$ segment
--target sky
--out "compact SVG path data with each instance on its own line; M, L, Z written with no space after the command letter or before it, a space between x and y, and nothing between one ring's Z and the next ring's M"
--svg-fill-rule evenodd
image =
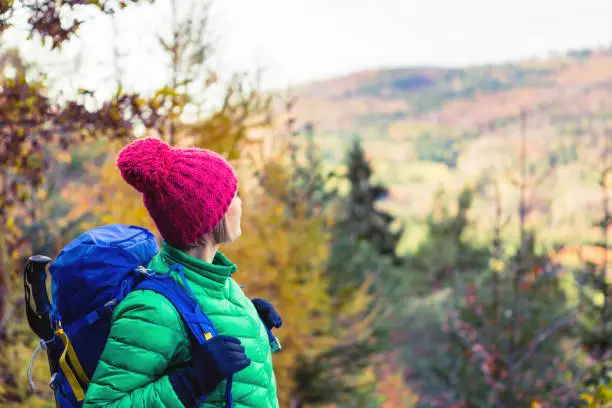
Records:
M612 43L612 0L511 0L297 0L223 0L220 10L227 22L230 59L236 64L246 66L258 60L270 67L278 83L309 80L337 75L370 67L420 65L466 65L515 59L545 54L550 51Z
M221 72L264 70L262 85L266 88L280 88L372 68L424 65L468 65L500 62L533 57L543 57L555 51L612 44L612 0L512 0L227 0L213 0L211 12L211 31L217 45L215 64ZM168 27L167 0L156 0L156 5L131 7L117 15L115 32L110 17L96 17L84 24L79 37L65 48L61 58L42 50L36 43L24 41L19 30L12 33L11 40L20 46L26 56L44 62L57 77L69 77L73 86L106 87L113 75L112 55L115 43L122 53L121 70L126 81L137 90L154 89L165 81L167 74L152 36ZM61 74L73 69L76 60L79 64L77 77Z

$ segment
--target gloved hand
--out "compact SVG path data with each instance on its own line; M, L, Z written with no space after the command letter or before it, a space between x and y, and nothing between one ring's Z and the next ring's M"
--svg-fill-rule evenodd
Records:
M176 393L185 407L198 407L198 401L207 396L225 379L249 366L251 362L245 353L245 347L241 345L240 340L234 337L220 335L212 338L203 345L197 345L192 352L192 360L186 369L169 375L170 381Z
M260 317L268 329L276 328L280 328L283 324L283 320L279 314L271 304L267 301L263 299L255 298L252 301Z

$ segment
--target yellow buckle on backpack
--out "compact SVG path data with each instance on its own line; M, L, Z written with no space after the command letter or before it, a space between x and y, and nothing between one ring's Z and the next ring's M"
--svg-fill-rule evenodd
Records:
M67 335L62 328L60 323L58 322L55 334L60 337L64 345L64 349L60 359L60 366L66 377L74 394L78 401L82 401L85 397L85 393L79 382L79 378L85 387L89 384L90 380L84 371L80 363L72 345ZM74 372L68 363L67 358L69 358L74 368Z

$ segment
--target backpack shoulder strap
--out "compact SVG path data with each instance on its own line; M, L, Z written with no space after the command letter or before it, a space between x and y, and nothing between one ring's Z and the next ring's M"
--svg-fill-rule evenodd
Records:
M172 303L199 344L204 344L205 342L218 335L211 320L204 312L200 306L186 280L181 265L175 263L167 272L163 274L152 271L146 272L145 277L142 281L138 283L134 289L145 289L154 291L164 296ZM231 392L233 376L227 378L225 394L226 408L231 408L233 404ZM175 281L170 275L173 271L177 271L183 282L184 287Z
M183 283L187 286L184 288L169 276L172 271L177 270L183 277L181 265L174 265L167 273L163 274L152 272L148 273L144 279L136 285L135 289L146 289L154 291L166 297L174 306L197 341L202 344L217 334L217 333L211 321L202 310L192 293L186 281Z

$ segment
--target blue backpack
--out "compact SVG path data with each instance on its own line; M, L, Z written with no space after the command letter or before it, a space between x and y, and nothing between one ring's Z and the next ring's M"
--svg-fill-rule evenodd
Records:
M27 317L31 327L41 340L28 366L27 376L33 388L32 367L35 355L41 347L47 351L51 374L50 386L54 393L57 406L63 408L77 408L82 406L87 387L93 375L109 335L112 314L116 306L134 289L148 289L158 292L171 301L185 322L195 341L202 344L217 334L212 323L200 307L186 281L180 264L173 265L167 273L162 274L146 269L147 265L159 249L154 234L142 227L114 224L95 228L84 233L65 246L50 267L52 303L48 300L45 283L46 276L45 267L50 259L40 255L31 257L26 267L24 278L24 287ZM232 377L226 381L226 407L233 407L231 393ZM177 271L183 282L184 288L169 276L172 271ZM271 345L278 343L268 329ZM36 305L36 312L31 307L31 297Z

